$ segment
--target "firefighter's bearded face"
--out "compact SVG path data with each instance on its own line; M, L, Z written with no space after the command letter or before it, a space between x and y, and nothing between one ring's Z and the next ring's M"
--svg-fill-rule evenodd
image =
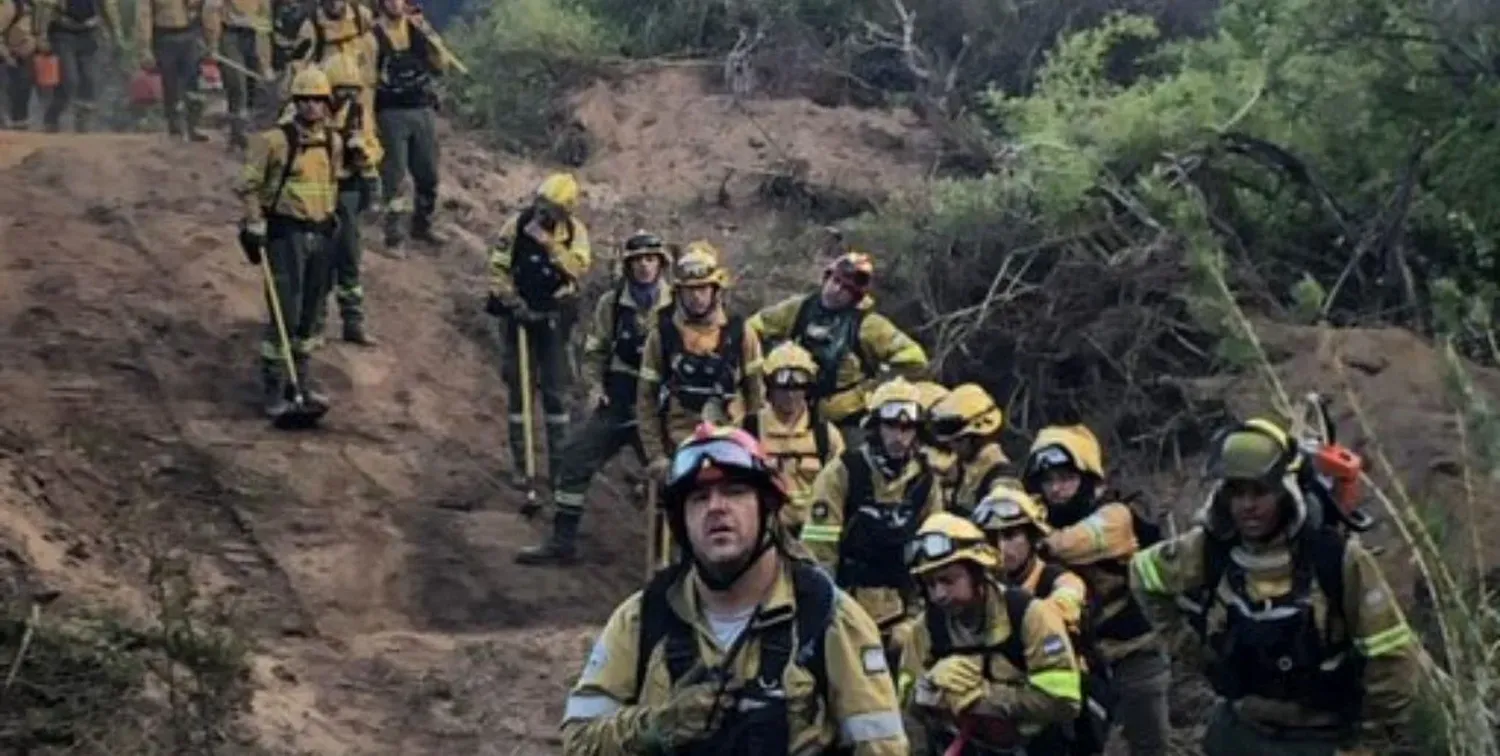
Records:
M659 279L662 268L662 260L660 256L652 254L639 256L631 259L628 264L629 274L634 282L641 284L649 284L654 283Z
M759 491L750 483L732 479L722 479L701 484L687 495L684 504L684 524L692 550L699 564L721 574L732 574L755 553L761 529Z
M1006 573L1014 575L1027 565L1032 556L1033 548L1030 532L1025 528L1018 528L1006 529L1000 533L998 546L1001 552L1003 560L1003 568Z
M926 591L927 600L946 611L951 611L973 605L979 598L977 587L973 572L966 562L956 562L923 574L921 579Z
M687 315L694 318L703 318L710 314L714 307L716 299L717 287L713 285L693 285L680 287L679 294L682 306Z
M1228 501L1231 518L1241 537L1250 541L1265 541L1274 536L1281 527L1282 517L1281 492L1266 482L1255 480L1230 480L1225 482L1223 494Z
M1045 471L1041 477L1041 489L1047 504L1055 506L1065 504L1072 500L1080 490L1083 480L1081 473L1074 469L1063 467L1057 467Z
M832 275L826 275L823 280L820 295L822 305L829 310L842 310L855 304L856 292L846 286L838 276Z
M879 426L879 435L883 450L890 459L906 459L913 451L917 436L917 427L916 423L892 422L881 422Z

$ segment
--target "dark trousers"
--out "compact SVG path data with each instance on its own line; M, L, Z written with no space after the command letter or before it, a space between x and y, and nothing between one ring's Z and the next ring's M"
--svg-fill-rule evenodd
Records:
M1169 658L1164 652L1157 650L1144 650L1125 657L1112 665L1115 698L1114 717L1121 727L1122 734L1132 756L1145 756L1168 753L1169 727L1167 694L1171 679Z
M318 314L325 305L330 278L330 259L328 235L332 228L318 228L290 222L271 220L266 253L272 272L274 286L294 357L304 359L316 348L320 340L318 330ZM280 337L268 297L268 319L263 331L261 355L269 370L283 369L280 347Z
M75 105L75 129L80 132L88 131L91 115L96 106L99 43L97 30L65 30L53 27L47 34L53 51L58 57L60 80L58 87L52 93L44 114L44 122L49 131L59 130L61 115L70 103Z
M230 66L221 66L231 130L232 134L243 135L247 129L252 103L265 95L265 86ZM256 33L251 29L239 27L229 27L224 30L219 52L225 58L251 71L259 72L263 63L260 59Z
M6 91L6 116L15 128L25 128L30 119L30 103L34 87L33 69L31 59L19 59L15 65L7 65L0 68L4 75L4 84Z
M195 131L203 110L201 96L198 92L199 67L202 56L200 45L203 30L196 28L177 30L154 29L152 36L152 54L162 78L164 113L171 134Z
M362 325L364 319L364 294L361 282L361 236L359 220L360 177L341 180L338 207L339 227L332 240L332 275L331 284L339 310L342 324L346 327Z
M376 114L377 135L385 154L380 168L383 190L382 204L387 208L386 234L399 233L400 209L391 209L391 203L397 196L408 173L412 179L415 199L411 222L413 231L429 229L437 200L439 150L436 134L436 120L432 107L381 109Z
M569 419L564 400L569 377L566 356L571 320L560 314L544 322L521 324L510 318L503 319L501 326L504 352L502 371L508 390L509 414L508 419L510 445L516 470L523 470L525 437L522 407L522 391L539 391L546 429L549 470L555 471L562 467L560 456ZM522 327L526 333L531 386L521 387L518 333ZM537 443L540 458L540 438L533 438Z
M553 468L554 488L554 501L559 511L581 514L588 489L595 475L617 454L628 446L634 449L638 460L644 465L646 461L634 423L633 407L617 408L612 406L596 408L584 424L575 429L562 444L557 467Z

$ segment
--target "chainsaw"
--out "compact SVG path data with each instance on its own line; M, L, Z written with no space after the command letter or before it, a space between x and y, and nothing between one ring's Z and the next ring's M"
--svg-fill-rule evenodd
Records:
M1301 412L1292 418L1291 433L1306 461L1297 476L1304 491L1315 499L1314 504L1322 507L1325 522L1332 524L1335 520L1355 532L1367 532L1377 521L1361 506L1362 492L1359 479L1365 462L1359 455L1337 441L1337 427L1333 422L1328 399L1317 392L1310 392L1304 396Z

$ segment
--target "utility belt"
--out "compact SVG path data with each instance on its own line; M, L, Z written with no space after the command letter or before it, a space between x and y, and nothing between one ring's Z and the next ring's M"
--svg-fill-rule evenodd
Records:
M281 214L267 214L267 238L276 238L304 234L313 234L325 236L331 236L338 228L337 214L331 215L327 219L319 221L297 218Z
M176 35L191 32L200 32L202 29L201 22L194 22L183 26L175 26L169 27L165 26L153 25L152 29L153 39L160 35Z
M1357 740L1358 730L1352 725L1343 725L1335 727L1325 727L1313 726L1303 727L1273 724L1242 715L1233 701L1221 701L1219 705L1238 723L1255 732L1273 740L1292 741L1313 741L1341 745L1349 744Z

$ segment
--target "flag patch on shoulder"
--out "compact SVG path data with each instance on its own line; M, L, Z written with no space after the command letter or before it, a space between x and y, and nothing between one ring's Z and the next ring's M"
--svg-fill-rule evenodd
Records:
M885 673L889 670L884 647L878 646L868 646L861 649L861 663L866 674L873 675Z
M1062 654L1066 649L1066 644L1062 637L1057 635L1051 635L1044 640L1042 644L1042 650L1045 656L1054 656Z

